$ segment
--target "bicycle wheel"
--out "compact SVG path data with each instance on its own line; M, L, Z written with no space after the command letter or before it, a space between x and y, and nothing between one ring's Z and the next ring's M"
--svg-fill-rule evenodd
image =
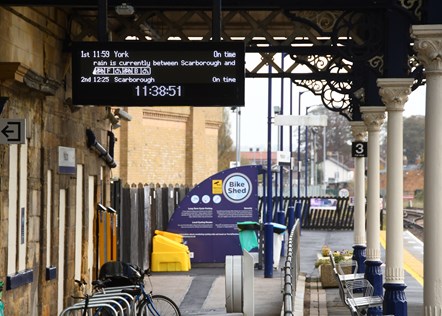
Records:
M140 305L139 309L138 316L181 316L180 310L176 304L169 298L165 296L161 295L154 295L150 298L153 300L151 304L147 299L143 301Z

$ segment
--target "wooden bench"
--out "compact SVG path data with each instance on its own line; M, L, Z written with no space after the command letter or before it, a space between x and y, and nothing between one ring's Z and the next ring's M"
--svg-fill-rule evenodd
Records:
M330 260L333 267L333 272L338 284L340 296L342 301L349 309L353 316L366 315L368 307L373 307L382 306L383 302L383 296L373 296L373 287L368 280L364 279L364 274L360 273L356 273L357 266L354 273L347 274L339 273L332 253L330 253Z

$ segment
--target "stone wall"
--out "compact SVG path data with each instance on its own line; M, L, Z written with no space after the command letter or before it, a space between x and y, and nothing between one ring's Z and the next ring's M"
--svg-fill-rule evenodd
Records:
M25 244L24 270L32 272L33 282L2 292L5 305L5 315L58 315L57 303L60 292L62 301L67 304L74 291L74 264L81 264L82 277L88 280L94 267L89 265L87 249L94 236L89 236L89 223L85 219L90 213L95 214L95 208L90 210L89 205L94 205L98 202L109 203L109 183L100 179L110 179L110 170L94 151L88 148L86 142L86 129L91 128L101 143L107 144L108 123L96 119L105 116L104 108L85 107L74 113L66 100L70 95L70 55L62 50L66 34L67 17L62 9L49 8L0 7L0 26L3 30L0 34L0 96L9 98L4 109L0 115L1 119L21 118L27 121L27 148L23 145L0 145L0 280L5 281L7 276L12 277L23 271L19 255L12 259L10 242L13 234L17 234L17 248ZM18 176L9 174L10 162L10 153L12 146L16 146L21 150L27 150L27 169L17 171L27 177L25 217L23 222L17 219L17 232L10 232L11 206L16 202L9 200L10 181ZM82 226L75 223L78 206L76 199L77 174L64 174L59 172L59 145L75 149L75 164L83 166L83 195L91 189L96 194L91 204L86 200L79 206L83 217ZM59 262L59 190L66 190L67 197L65 213L66 219L65 229L64 260ZM52 280L46 280L46 268L50 265L56 266L58 272L65 271ZM88 176L95 176L95 188L88 188ZM82 235L81 244L76 244L75 233L79 229ZM75 249L82 246L82 256L75 259ZM51 192L47 178L48 171L52 172ZM21 238L21 223L26 223L23 237L24 243ZM49 193L51 197L49 208L47 199ZM51 232L49 244L45 242ZM50 263L46 258L50 250ZM48 212L51 220L47 222Z
M0 119L25 118L27 127L26 144L12 145L0 144L0 280L16 280L22 272L32 276L32 281L14 284L16 288L4 289L5 315L57 315L62 307L72 303L71 295L79 294L74 284L74 278L81 278L88 282L95 278L98 267L96 243L102 238L95 229L97 217L96 204L110 205L110 178L119 177L125 182L148 182L194 184L217 172L217 153L218 129L222 121L222 108L161 107L125 108L133 117L131 122L121 121L121 128L114 130L117 139L115 155L117 169L110 169L94 150L87 146L86 130L90 129L104 147L108 147L108 132L111 128L105 107L74 107L70 104L71 90L71 68L67 27L80 27L69 25L68 9L37 7L0 7L0 89L0 96L9 98L0 115ZM59 169L60 146L75 150L75 165L81 173L66 174ZM56 268L55 278L46 279L47 267ZM19 166L15 174L10 174L11 166ZM11 194L11 188L16 184L17 196ZM21 161L26 161L26 168L20 168ZM22 158L13 152L26 154Z

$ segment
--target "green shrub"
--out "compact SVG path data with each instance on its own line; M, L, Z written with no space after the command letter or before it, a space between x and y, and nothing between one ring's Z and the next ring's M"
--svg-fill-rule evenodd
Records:
M328 258L330 251L331 251L329 247L325 245L321 249L321 255L325 258L322 258L318 259L315 263L315 268L318 268L320 265L325 264L331 264L330 261L329 256ZM333 256L336 264L340 262L348 259L352 256L353 252L352 250L343 250L341 251L337 251L333 252Z

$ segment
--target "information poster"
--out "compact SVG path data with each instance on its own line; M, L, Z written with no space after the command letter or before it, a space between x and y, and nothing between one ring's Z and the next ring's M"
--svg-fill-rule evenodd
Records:
M190 191L175 211L169 223L168 231L182 235L191 253L191 261L195 263L224 262L226 255L238 255L242 254L237 223L247 221L258 221L258 176L261 166L243 166L223 171L207 179Z

